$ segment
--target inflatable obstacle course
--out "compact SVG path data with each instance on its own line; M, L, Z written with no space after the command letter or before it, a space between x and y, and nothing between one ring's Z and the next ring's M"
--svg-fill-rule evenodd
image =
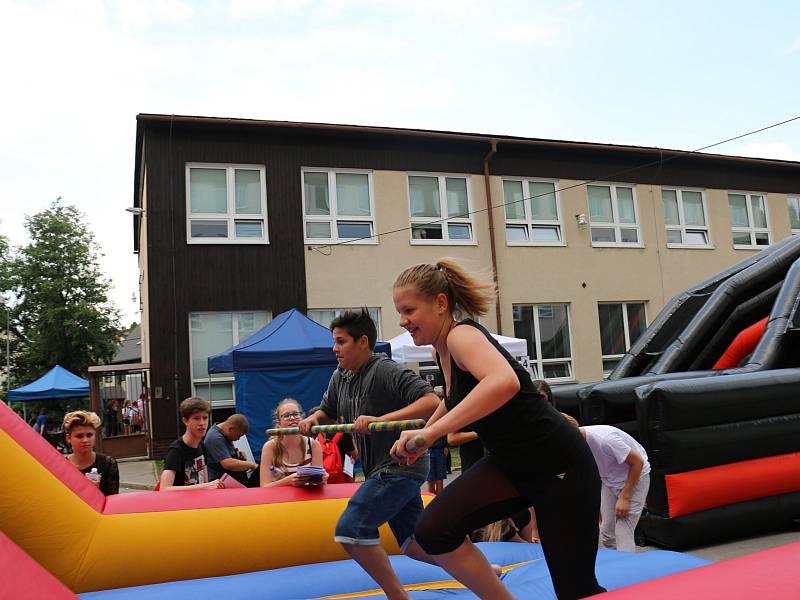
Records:
M800 343L798 304L800 300L800 236L789 237L674 297L631 348L605 382L553 387L553 396L559 408L578 415L582 424L613 424L640 439L649 454L652 470L648 506L637 531L647 541L670 548L683 548L784 528L800 517L800 478L797 471L800 449Z

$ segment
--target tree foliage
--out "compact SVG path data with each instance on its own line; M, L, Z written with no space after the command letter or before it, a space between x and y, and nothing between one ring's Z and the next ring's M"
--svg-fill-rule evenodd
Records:
M84 223L84 216L74 206L62 206L57 200L46 210L25 219L31 242L13 257L9 266L9 279L17 301L14 311L15 333L19 339L18 351L14 357L16 383L31 382L57 364L85 378L89 366L108 363L114 355L120 333L119 314L107 298L111 283L102 274L98 264L99 250L93 236Z

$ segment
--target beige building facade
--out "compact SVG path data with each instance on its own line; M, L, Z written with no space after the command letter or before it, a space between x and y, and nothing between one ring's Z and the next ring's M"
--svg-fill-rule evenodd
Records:
M769 243L791 235L792 207L797 195L763 192L645 184L559 179L539 173L520 177L489 176L489 189L492 196L500 323L493 312L480 319L489 329L505 335L527 337L535 373L555 383L600 380L673 295L757 251L761 244L734 245L732 213L741 197L745 195L754 231L763 206ZM391 296L392 282L401 269L444 256L458 258L467 268L491 270L492 258L485 176L453 173L412 173L374 170L368 172L376 238L356 242L315 245L307 240L306 279L309 312L366 306L379 314L379 335L386 340L401 332ZM409 180L418 176L467 179L472 235L470 241L412 240ZM547 235L559 241L515 241L507 228L519 221L509 219L514 196L508 192L519 182L551 182L555 195L555 220L529 219L529 227L546 224ZM597 220L588 190L631 190L634 213L630 223L618 222L616 226L635 234L636 242L598 242L608 221ZM678 225L669 209L681 198ZM536 196L530 183L524 191L523 203ZM687 224L689 198L698 218ZM634 310L640 317L643 308L644 323L631 323ZM608 348L624 339L625 347ZM685 236L676 242L678 230ZM603 347L603 332L608 343Z

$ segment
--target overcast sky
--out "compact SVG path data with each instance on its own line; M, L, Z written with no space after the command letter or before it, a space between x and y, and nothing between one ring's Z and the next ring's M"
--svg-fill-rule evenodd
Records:
M132 204L136 113L157 113L394 126L626 144L693 150L800 114L800 2L676 1L481 2L468 0L214 1L151 0L28 2L0 0L0 45L3 91L0 95L0 232L17 245L25 243L24 217L46 208L58 196L82 210L104 253L101 266L114 285L112 298L127 322L140 319L132 295L138 285L138 264L132 250L132 216L123 210ZM718 153L800 160L800 120L711 150Z

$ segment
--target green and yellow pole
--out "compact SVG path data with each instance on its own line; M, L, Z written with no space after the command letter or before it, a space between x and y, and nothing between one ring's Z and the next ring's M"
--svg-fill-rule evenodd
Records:
M368 425L368 429L370 433L389 431L396 431L422 429L425 425L425 420L421 419L414 419L412 420L373 422ZM319 425L311 427L311 433L316 434L320 433L329 434L340 432L350 433L355 431L354 424L339 424ZM265 432L268 436L281 435L295 435L300 433L299 427L286 427L269 429Z

